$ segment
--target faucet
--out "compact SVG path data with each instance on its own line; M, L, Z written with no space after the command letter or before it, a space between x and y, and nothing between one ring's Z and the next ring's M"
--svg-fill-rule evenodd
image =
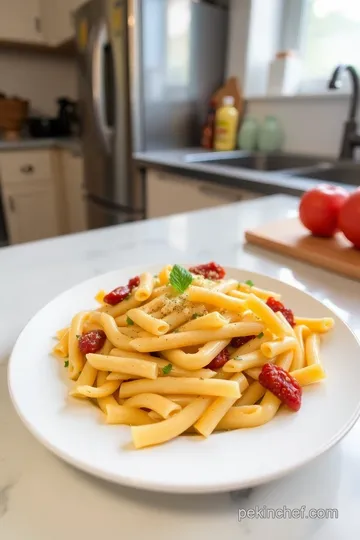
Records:
M359 95L359 78L356 69L351 65L340 64L335 69L329 82L328 89L340 89L342 84L341 77L346 70L349 74L352 82L352 93L350 102L350 106L348 118L344 126L343 136L339 159L353 159L354 155L354 149L358 146L360 146L360 136L357 132L357 125L356 121Z

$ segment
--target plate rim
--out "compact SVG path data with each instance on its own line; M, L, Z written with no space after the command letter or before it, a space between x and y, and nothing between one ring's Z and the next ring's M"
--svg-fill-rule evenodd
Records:
M141 268L151 272L159 270L161 263L154 263L153 265L139 264L111 270L79 282L57 295L41 307L27 322L19 334L10 355L7 367L7 379L8 389L12 404L19 418L28 430L40 443L57 457L61 459L67 464L91 475L119 485L153 492L179 494L197 494L220 493L241 490L264 484L285 476L312 461L327 451L340 441L354 426L360 415L360 397L356 408L344 426L312 454L283 469L257 477L241 483L238 481L200 485L159 484L148 480L134 479L130 476L126 476L118 474L112 475L94 465L90 466L53 445L49 440L45 438L34 424L26 418L19 406L13 391L11 381L13 360L21 338L29 324L47 307L80 286L119 272L125 273L137 271ZM270 279L284 284L288 287L295 289L316 301L333 314L335 318L340 319L343 324L352 335L360 349L360 340L349 325L330 307L311 295L311 291L304 291L294 285L284 282L273 276L238 267L223 265L226 270L247 272L253 276ZM183 264L187 267L192 266L192 263Z

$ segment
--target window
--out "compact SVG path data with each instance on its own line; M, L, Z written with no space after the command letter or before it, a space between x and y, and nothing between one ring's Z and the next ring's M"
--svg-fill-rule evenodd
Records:
M301 91L326 91L327 83L335 66L340 63L353 64L360 71L360 0L285 0L282 27L282 47L296 49L300 52L303 62L303 82L301 86Z

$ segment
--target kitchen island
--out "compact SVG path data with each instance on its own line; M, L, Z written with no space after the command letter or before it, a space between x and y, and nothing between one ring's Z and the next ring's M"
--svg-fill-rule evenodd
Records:
M118 226L7 248L0 250L1 298L0 310L3 327L0 340L0 540L50 540L78 539L97 540L119 535L123 540L173 540L224 539L228 540L265 538L280 540L352 540L360 537L360 518L358 510L360 502L360 423L334 448L316 460L282 479L254 488L236 492L205 496L156 494L114 485L87 475L62 462L43 447L27 431L16 415L9 398L6 379L7 361L17 336L32 315L53 297L79 282L105 272L130 265L172 262L203 262L213 259L222 264L265 273L311 293L337 312L360 338L359 283L257 248L244 245L244 231L277 217L282 218L293 215L298 203L297 199L284 196L274 196L207 210ZM243 519L238 521L239 509L255 509L265 506L276 509L293 508L338 509L338 519Z

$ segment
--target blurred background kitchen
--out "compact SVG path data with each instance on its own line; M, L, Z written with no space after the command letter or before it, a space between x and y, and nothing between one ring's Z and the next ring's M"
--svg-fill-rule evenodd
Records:
M300 194L322 181L340 184L351 190L360 184L360 166L356 160L359 83L356 70L360 63L360 2L354 0L93 0L0 0L0 247L115 224L168 215L276 193Z

